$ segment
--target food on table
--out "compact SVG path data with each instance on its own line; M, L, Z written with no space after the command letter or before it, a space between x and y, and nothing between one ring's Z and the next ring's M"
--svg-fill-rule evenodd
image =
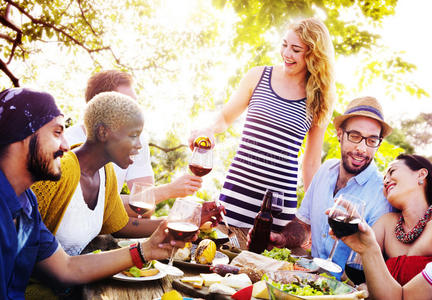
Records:
M159 270L154 267L155 261L151 261L146 264L140 269L134 266L128 269L129 270L122 271L122 275L123 274L130 277L146 277L153 276L159 273Z
M204 264L211 264L216 254L216 245L212 240L208 239L204 239L199 243L195 252L195 260L197 263Z
M212 227L211 226L212 223L209 221L205 223L200 227L200 232L198 236L199 239L217 239L218 237L216 230Z
M259 281L262 277L264 273L262 271L249 267L239 267L232 265L220 264L218 264L210 268L212 271L222 276L224 276L227 274L236 274L243 273L247 275L253 283Z
M214 273L202 273L199 275L203 278L204 282L204 286L208 286L207 287L215 283L221 283L223 278L223 277L218 274Z
M251 267L242 267L239 272L242 273L246 274L250 279L252 282L253 283L254 283L261 280L264 273L261 271Z
M262 255L278 260L283 261L287 261L293 263L294 263L298 260L297 259L291 256L291 250L290 250L286 248L278 248L274 247L272 250L268 251L269 250L264 250L262 254Z
M256 298L265 299L269 299L269 296L267 288L266 281L265 280L261 280L253 284L252 296Z
M180 279L182 282L191 284L194 288L201 289L204 283L204 279L200 276L188 276L186 277L182 277L184 278Z
M191 249L192 245L189 241L188 243L186 243L184 248L181 248L177 250L174 256L175 261L176 260L183 261L190 261L191 257Z
M236 293L237 291L231 287L225 285L220 283L213 283L209 288L209 292L211 293L215 293L227 295L232 295Z
M334 293L332 289L330 288L328 283L326 279L320 278L314 281L313 280L303 279L298 277L293 279L291 283L283 283L279 282L271 281L271 284L281 290L288 293L300 296L306 296L327 295L333 295Z
M227 274L226 276L222 278L221 283L231 287L235 289L241 289L246 287L250 285L252 285L252 283L249 277L245 274Z
M251 285L249 286L244 288L238 291L230 297L232 298L230 299L239 300L243 300L248 299L250 300L252 296L252 294L253 286Z
M248 251L242 251L239 255L232 260L230 264L236 266L243 267L247 267L260 271L264 273L269 272L281 270L293 270L294 268L293 263L285 261L279 261L272 258L268 257Z
M161 300L182 300L183 298L181 294L177 291L176 290L172 290L168 292L166 292L162 295Z
M238 274L241 268L233 265L221 264L217 264L217 265L210 267L210 270L222 276L224 276L229 273L234 274Z

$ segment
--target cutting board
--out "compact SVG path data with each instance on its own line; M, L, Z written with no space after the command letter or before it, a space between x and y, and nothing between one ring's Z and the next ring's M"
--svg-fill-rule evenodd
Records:
M209 288L204 286L200 289L196 289L191 285L190 284L181 282L179 279L174 279L172 282L172 287L182 293L184 293L195 298L202 298L208 300L230 300L231 298L230 296L226 295L219 294L213 293L209 293L208 289Z

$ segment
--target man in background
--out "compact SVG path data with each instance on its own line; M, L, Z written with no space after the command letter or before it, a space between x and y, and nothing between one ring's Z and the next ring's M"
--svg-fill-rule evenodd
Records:
M107 70L95 74L89 78L85 93L85 99L87 104L96 95L102 92L115 91L126 95L136 100L137 96L133 88L133 79L130 74L116 70ZM117 179L119 194L121 191L124 183L126 182L129 189L131 189L134 182L138 182L150 184L154 184L154 176L150 161L150 154L148 144L142 133L140 137L142 148L132 164L127 169L123 169L114 164L114 167ZM155 197L155 202L158 203L164 200L171 198L183 197L191 195L201 187L202 181L201 177L185 174L172 182L154 187ZM76 124L66 129L65 134L66 139L71 146L85 142L86 138L85 127L81 124ZM121 195L127 211L130 216L138 216L131 210L127 204L127 195Z

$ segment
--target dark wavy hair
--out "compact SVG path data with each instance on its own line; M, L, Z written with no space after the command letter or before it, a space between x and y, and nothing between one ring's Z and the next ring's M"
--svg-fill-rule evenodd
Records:
M395 159L399 160L403 160L408 167L413 171L416 171L421 169L424 168L428 171L428 174L426 178L426 197L428 205L432 205L432 164L429 160L422 156L413 154L401 154Z

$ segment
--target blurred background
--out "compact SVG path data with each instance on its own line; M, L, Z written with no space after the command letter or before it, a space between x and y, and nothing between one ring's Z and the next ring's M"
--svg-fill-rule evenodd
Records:
M0 6L0 89L23 86L46 90L55 96L70 124L79 122L85 107L84 90L90 74L107 69L119 69L129 72L134 76L140 104L145 112L145 132L149 141L156 183L164 183L187 171L187 161L191 154L186 144L191 130L205 125L228 99L247 70L253 66L280 64L279 48L286 26L292 19L315 16L324 21L331 32L336 52L337 101L334 114L342 113L346 103L357 97L368 95L377 97L383 105L386 119L396 130L381 146L375 160L381 171L401 152L415 153L432 157L432 110L430 74L432 67L429 45L429 30L432 26L430 15L432 4L429 0L260 0L90 0L64 0L46 1L2 0ZM227 169L236 150L243 122L241 117L229 130L217 137L213 171L204 177L204 184L197 196L205 200L217 197ZM331 124L327 130L321 160L340 156L334 129ZM300 180L299 197L303 196Z

